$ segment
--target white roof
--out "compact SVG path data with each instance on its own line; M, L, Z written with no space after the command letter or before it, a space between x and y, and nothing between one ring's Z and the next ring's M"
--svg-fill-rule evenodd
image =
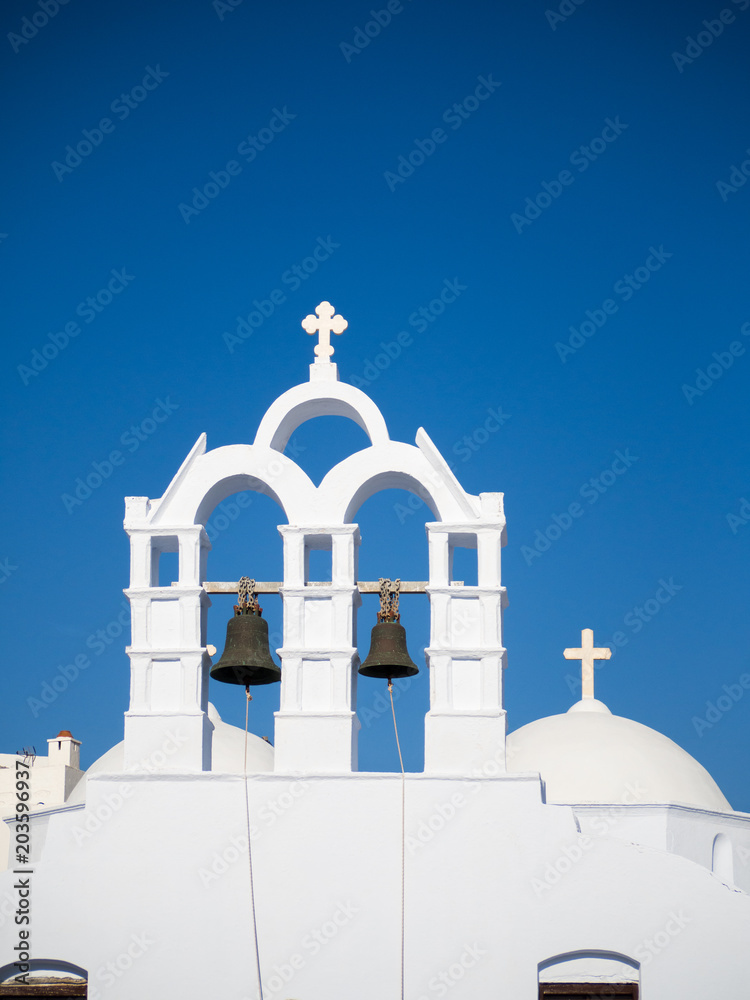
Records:
M607 707L592 697L575 704L567 713L544 718L528 724L507 737L507 767L510 772L539 772L545 782L547 802L567 804L618 804L675 803L730 813L732 808L707 770L669 738L637 722L611 714Z

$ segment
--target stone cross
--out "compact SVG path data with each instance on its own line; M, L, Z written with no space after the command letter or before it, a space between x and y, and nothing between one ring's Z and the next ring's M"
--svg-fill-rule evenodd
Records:
M333 306L328 301L323 301L314 309L317 316L310 314L305 317L301 324L308 334L312 335L317 332L320 340L314 349L316 356L316 362L327 363L335 351L330 342L330 332L341 335L349 324L341 315L336 314Z
M582 663L582 699L594 698L594 660L610 659L611 655L611 648L595 648L593 644L593 629L583 629L581 635L581 648L565 648L564 653L565 659L580 659Z

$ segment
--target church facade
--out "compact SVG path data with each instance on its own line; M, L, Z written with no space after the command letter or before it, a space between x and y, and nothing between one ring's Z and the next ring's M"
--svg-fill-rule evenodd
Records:
M339 381L329 337L347 325L326 302L302 323L320 338L309 380L286 391L266 411L253 442L208 450L202 435L161 498L127 497L125 523L131 550L131 690L123 740L88 769L60 803L7 812L11 864L0 876L0 996L63 995L105 1000L223 997L227 1000L327 1000L452 997L477 999L614 996L658 1000L745 997L750 979L750 815L735 812L702 766L665 737L635 722L612 715L593 693L593 659L606 656L585 630L580 649L566 651L583 663L583 698L568 711L505 735L502 555L506 532L502 493L467 494L421 428L413 445L391 440L384 417L365 392ZM419 583L430 602L430 708L426 718L424 773L372 773L357 770L357 610L364 584L358 580L358 508L377 491L397 487L425 497L436 519L426 525L430 580ZM212 589L207 521L216 505L240 490L263 490L283 510L284 579L277 584L284 610L280 698L273 746L222 721L208 700L212 650L206 645L206 618ZM371 445L334 466L317 487L283 450L297 426L319 415L345 416L364 428ZM453 581L453 553L460 547L477 553L477 586ZM163 552L178 552L180 577L171 587L159 587L158 560ZM310 581L310 552L331 552L331 581ZM33 924L20 923L28 880L33 882Z

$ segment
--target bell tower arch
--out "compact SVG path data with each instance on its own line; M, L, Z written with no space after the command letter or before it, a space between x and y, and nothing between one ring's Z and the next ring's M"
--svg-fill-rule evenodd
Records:
M239 444L208 451L202 434L161 498L127 497L125 524L131 542L131 581L126 593L132 604L131 699L126 718L126 767L164 756L164 743L176 744L163 769L193 772L211 769L211 725L207 718L209 655L206 644L210 542L204 527L214 507L237 490L258 490L274 498L287 520L279 528L283 543L283 578L278 587L283 603L282 681L275 727L275 770L284 773L349 773L357 768L357 610L361 602L358 574L359 527L354 519L361 504L379 491L396 487L419 493L436 517L427 527L431 637L426 654L430 677L430 710L426 718L425 771L468 775L488 760L504 761L505 719L502 694L502 612L505 594L501 584L500 551L506 537L501 493L467 495L424 430L418 430L414 446L391 440L382 414L365 393L339 380L329 333L342 333L347 323L325 302L305 320L307 332L322 334L309 380L285 392L268 408L252 444ZM293 431L304 421L325 415L348 416L367 432L370 445L333 466L318 487L283 450ZM477 585L464 587L453 579L452 561L455 548L477 550ZM169 587L159 587L158 560L162 551L179 555L179 578ZM310 580L310 553L322 549L331 552L331 580Z

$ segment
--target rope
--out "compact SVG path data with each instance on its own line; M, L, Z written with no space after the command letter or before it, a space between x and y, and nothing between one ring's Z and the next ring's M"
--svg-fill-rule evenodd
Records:
M393 688L392 679L388 678L388 685L394 726L394 730L401 770L401 978L401 1000L404 1000L404 986L405 978L404 974L405 964L405 773L397 726L393 694Z
M249 801L247 774L248 724L249 712L249 704L252 699L249 690L249 685L245 685L246 699L243 778L245 802L249 871L251 908L252 912L258 991L259 1000L263 1000L263 987L261 977L261 972L255 901L253 870L251 846L251 835Z

